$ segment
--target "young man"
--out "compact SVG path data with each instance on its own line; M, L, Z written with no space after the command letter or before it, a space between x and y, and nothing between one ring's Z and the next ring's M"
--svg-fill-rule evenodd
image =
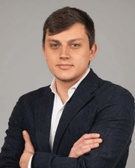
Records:
M20 167L24 168L28 167L39 168L120 168L125 168L130 143L133 131L134 123L134 100L131 94L125 89L110 82L101 79L89 68L90 62L94 58L97 48L95 41L95 35L94 24L91 18L85 12L75 8L66 7L56 11L49 16L44 25L43 32L43 52L47 63L50 70L55 77L50 86L44 87L25 95L20 98L12 113L9 122L9 126L0 157L0 167Z

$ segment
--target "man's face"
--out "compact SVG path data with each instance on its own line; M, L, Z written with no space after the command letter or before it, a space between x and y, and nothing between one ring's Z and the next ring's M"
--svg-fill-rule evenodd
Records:
M45 39L45 44L43 47L43 52L47 63L49 68L52 73L56 78L56 82L58 81L76 83L84 74L87 70L89 62L90 61L92 60L95 54L96 50L96 45L95 43L91 49L90 48L89 42L84 25L80 23L76 23L73 25L68 29L60 33L53 35L49 36L47 32Z

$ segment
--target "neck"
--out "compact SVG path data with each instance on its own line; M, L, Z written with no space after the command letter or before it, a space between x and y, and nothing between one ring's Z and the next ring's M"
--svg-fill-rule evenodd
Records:
M69 88L70 88L78 81L70 82L65 81L61 81L57 79L56 79L55 83L57 94L58 92L59 97L60 97L62 102L65 103L67 101L68 97L68 92Z

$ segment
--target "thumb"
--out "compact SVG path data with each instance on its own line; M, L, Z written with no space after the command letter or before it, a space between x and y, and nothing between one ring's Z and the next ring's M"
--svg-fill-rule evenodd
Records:
M30 137L27 131L25 130L22 132L25 143L24 153L25 152L35 153L34 152L34 148L30 139Z

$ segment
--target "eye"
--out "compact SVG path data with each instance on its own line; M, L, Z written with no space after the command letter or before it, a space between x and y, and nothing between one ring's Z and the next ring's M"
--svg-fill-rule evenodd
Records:
M81 45L79 43L75 43L70 45L72 46L70 47L75 48L79 48Z
M52 49L57 49L59 46L59 44L57 43L51 43L50 46Z

